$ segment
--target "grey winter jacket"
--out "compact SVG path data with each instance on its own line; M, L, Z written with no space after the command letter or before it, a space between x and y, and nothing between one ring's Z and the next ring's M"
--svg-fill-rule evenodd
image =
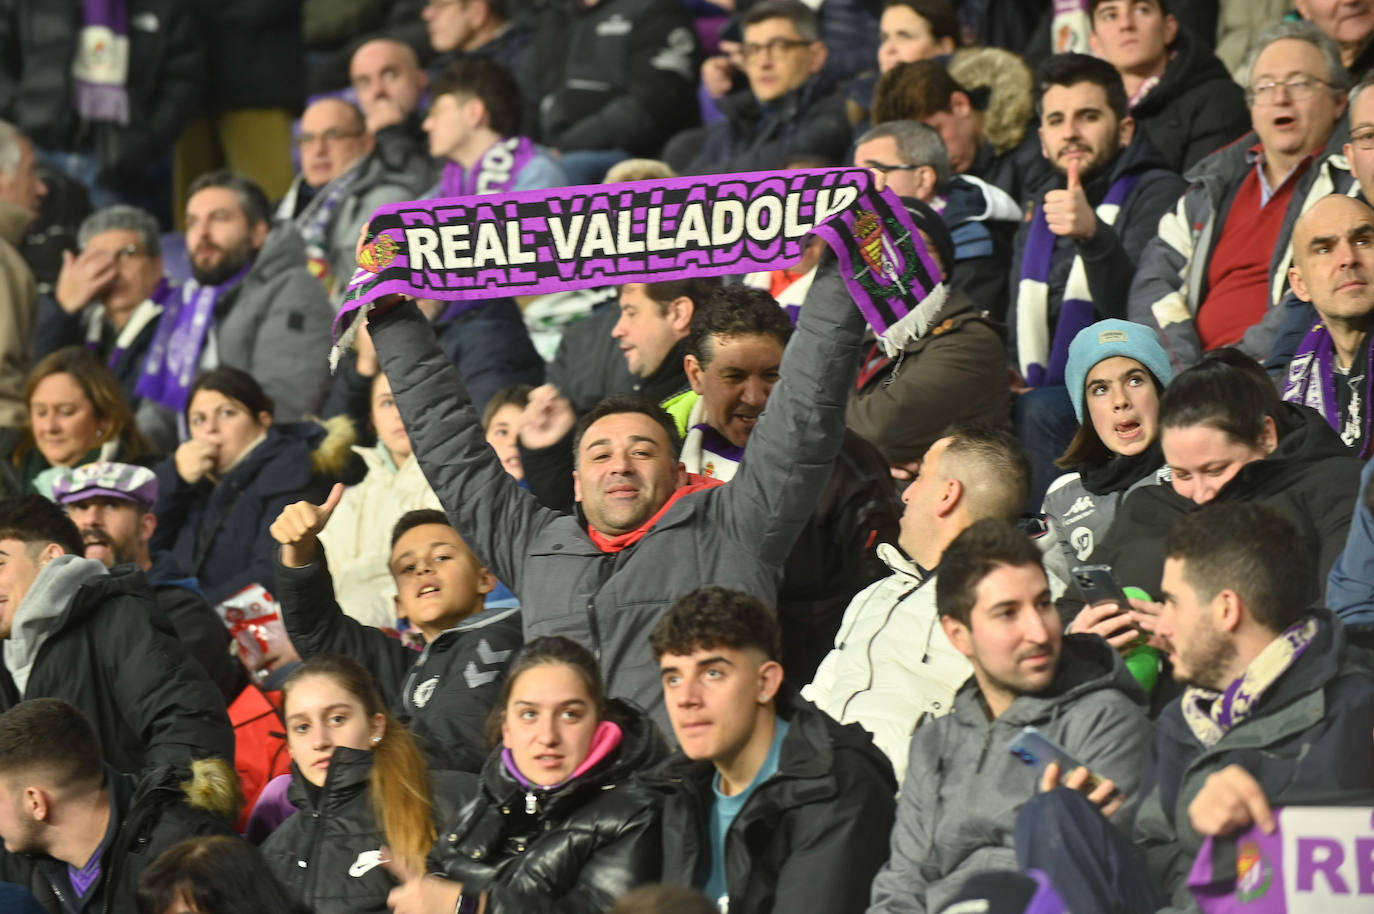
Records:
M649 632L675 599L708 583L742 591L775 606L782 566L825 486L842 443L846 395L855 378L863 322L834 266L834 255L825 256L782 364L781 376L733 482L680 498L639 542L617 553L603 553L589 537L584 519L546 508L508 476L485 440L476 413L456 371L436 345L429 324L409 302L369 320L372 336L421 466L454 525L484 565L521 598L525 639L556 634L574 639L598 654L610 696L628 698L646 709L667 730L658 666L647 645Z
M1200 361L1203 346L1195 328L1196 313L1207 294L1207 277L1214 246L1221 233L1216 216L1228 207L1235 190L1255 165L1248 161L1248 152L1259 140L1253 131L1198 163L1184 175L1190 186L1173 209L1161 216L1157 235L1149 241L1139 259L1127 302L1127 319L1157 328L1177 372ZM1269 309L1262 321L1247 330L1238 348L1264 362L1282 325L1285 310L1279 306L1287 286L1287 269L1291 263L1291 230L1301 212L1324 195L1346 191L1353 180L1341 150L1349 135L1345 120L1340 121L1316 162L1299 178L1283 221L1270 263Z
M1007 748L1024 726L1033 725L1100 776L1113 780L1127 800L1113 821L1128 827L1137 803L1141 771L1153 731L1145 712L1145 698L1117 653L1094 635L1065 635L1056 678L1045 692L1017 697L1000 717L990 720L975 678L970 678L956 695L952 713L919 726L913 737L895 825L892 832L890 860L874 881L869 914L919 914L940 910L967 875L978 870L1018 870L1013 838L1017 810L1038 791L1038 772L1015 758Z
M251 374L275 403L275 422L296 422L319 409L329 388L330 374L328 361L334 312L323 287L307 270L305 248L299 232L290 223L275 222L245 279L218 303L210 332L215 340L218 364L234 366ZM138 426L162 448L177 441L175 413L146 398L138 408Z

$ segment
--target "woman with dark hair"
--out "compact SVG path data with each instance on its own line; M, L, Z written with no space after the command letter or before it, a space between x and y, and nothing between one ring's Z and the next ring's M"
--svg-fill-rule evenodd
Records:
M1174 375L1168 358L1152 328L1122 320L1108 318L1081 330L1070 344L1065 372L1068 393L1081 426L1056 465L1069 471L1050 484L1042 509L1048 521L1046 569L1068 584L1072 567L1096 563L1095 553L1111 525L1121 500L1135 488L1159 483L1164 459L1159 443L1159 399ZM1078 592L1070 586L1058 603L1065 622L1075 630L1099 633L1120 648L1134 637L1096 629L1106 613L1089 609L1084 616Z
M956 12L947 0L888 0L881 15L878 60L880 72L886 72L898 64L946 56L963 47L962 29Z
M631 705L606 698L597 663L586 649L564 637L543 637L528 643L510 666L504 686L494 706L489 728L495 747L483 771L480 793L443 832L429 859L429 871L448 878L424 877L424 868L412 868L410 878L392 894L391 903L397 914L451 914L456 911L507 914L518 912L608 912L622 894L661 875L660 799L631 778L666 756L666 746L650 719Z
M40 361L27 376L24 399L28 412L28 428L0 432L0 450L10 458L0 463L0 476L12 495L32 491L52 499L52 484L61 470L100 460L137 463L153 450L136 425L116 379L96 355L82 347L74 346L57 350Z
M255 583L266 587L272 581L274 545L267 528L288 504L303 498L320 503L347 468L354 436L350 420L340 417L323 424L311 421L278 425L273 423L274 402L249 374L226 365L202 373L192 385L184 417L191 436L155 468L160 483L155 513L159 520L150 547L169 550L184 570L198 578L207 599L214 604Z
M1343 548L1358 491L1361 462L1350 454L1320 413L1281 401L1268 375L1257 363L1235 350L1225 349L1209 353L1201 363L1179 374L1165 392L1159 407L1162 451L1171 476L1170 484L1137 488L1124 499L1100 553L1103 561L1113 566L1119 584L1136 586L1159 598L1165 534L1180 517L1213 501L1261 502L1277 510L1293 522L1318 559L1319 580L1311 582L1312 604L1321 603L1326 575ZM1136 612L1136 622L1148 632L1154 625L1149 613Z
M292 781L287 795L298 811L273 832L262 847L270 870L285 884L293 897L318 914L356 914L387 911L387 895L396 884L382 865L388 859L408 868L421 867L437 836L435 823L452 814L473 791L472 775L431 772L410 732L388 713L366 670L359 663L336 654L309 658L289 676L283 688L283 714L292 761Z
M167 849L141 874L138 895L141 914L304 914L310 914L309 909L293 901L281 882L271 875L259 850L240 838L225 836L187 838Z

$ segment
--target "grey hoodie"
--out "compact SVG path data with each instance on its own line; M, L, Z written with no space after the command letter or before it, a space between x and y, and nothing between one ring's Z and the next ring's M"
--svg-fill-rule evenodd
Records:
M24 694L33 664L42 645L54 631L56 622L67 609L78 590L92 579L107 572L101 561L63 553L44 564L14 612L10 637L4 643L4 660L20 696Z
M952 713L919 726L913 737L895 825L891 835L891 857L873 883L870 914L940 910L968 874L978 870L1017 870L1013 838L1017 811L1038 791L1038 773L1012 756L1007 747L1024 727L1031 724L1100 776L1113 780L1127 800L1112 821L1128 829L1135 810L1140 777L1154 729L1145 714L1145 697L1117 653L1095 635L1064 636L1058 671L1052 685L1042 693L1017 697L1000 717L990 721L976 681L972 676L957 693Z

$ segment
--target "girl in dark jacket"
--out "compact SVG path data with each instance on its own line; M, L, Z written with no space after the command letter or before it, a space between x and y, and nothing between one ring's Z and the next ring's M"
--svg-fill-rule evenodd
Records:
M1321 600L1321 584L1344 545L1358 492L1361 462L1352 456L1319 412L1280 401L1269 376L1252 360L1235 350L1210 352L1201 363L1178 375L1161 399L1159 417L1163 453L1171 474L1171 484L1137 488L1122 501L1106 541L1099 551L1114 568L1118 582L1159 596L1165 535L1179 518L1213 501L1259 502L1277 510L1291 521L1318 560L1319 579L1312 582L1313 606ZM1153 612L1136 612L1134 622L1145 631L1153 631Z
M155 468L160 485L155 513L160 521L150 543L152 550L169 550L182 568L198 578L207 599L214 604L253 584L269 585L273 578L272 556L275 545L267 531L270 524L288 504L303 498L319 503L345 470L354 436L348 419L332 420L327 427L313 421L273 425L274 403L251 376L233 367L223 366L204 372L192 386L185 417L191 436Z
M430 872L442 871L449 879L424 877L420 868L390 898L395 914L558 912L562 914L606 914L620 895L640 884L657 881L661 871L659 799L631 778L667 754L662 738L646 715L624 702L606 700L597 663L586 649L564 637L543 637L528 643L513 662L493 710L492 736L501 739L484 768L480 793L442 833L430 857Z
M317 914L380 914L387 910L387 894L396 884L382 863L391 859L403 866L421 866L436 837L435 817L450 814L475 790L470 775L430 773L411 734L388 714L366 671L353 660L336 655L321 655L305 661L288 679L283 689L283 710L292 762L292 780L288 796L298 810L269 837L262 848L270 868L296 898Z

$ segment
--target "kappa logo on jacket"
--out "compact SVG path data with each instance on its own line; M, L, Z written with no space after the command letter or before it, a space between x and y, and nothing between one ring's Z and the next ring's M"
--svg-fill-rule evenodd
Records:
M1095 507L1093 499L1088 495L1082 495L1075 500L1066 513L1065 518L1065 523L1073 523L1079 520L1085 515L1092 512Z
M597 24L594 31L598 35L612 35L616 36L629 34L633 28L633 22L616 12L609 18Z
M437 688L440 680L440 676L434 676L417 686L412 694L412 700L416 708L422 708L429 702Z
M349 867L349 875L356 878L361 877L381 864L383 860L381 848L376 850L364 851L359 854L357 858Z

